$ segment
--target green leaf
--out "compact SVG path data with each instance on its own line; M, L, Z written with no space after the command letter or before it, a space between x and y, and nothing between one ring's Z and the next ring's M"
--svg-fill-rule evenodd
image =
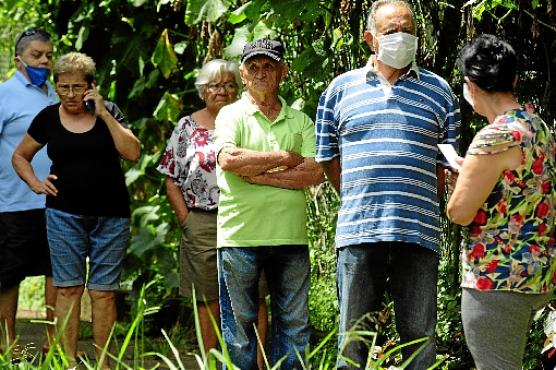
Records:
M224 54L225 58L230 59L234 59L240 56L242 53L244 45L249 41L251 33L248 25L246 25L236 29L233 37L232 41L229 46L224 49Z
M151 58L151 62L158 68L159 68L165 78L168 79L172 71L176 68L177 64L177 57L169 40L168 35L168 29L164 29L161 35L157 44L154 52Z
M146 233L145 228L144 228L139 230L139 231L132 239L130 243L130 251L138 257L140 258L143 254L147 252L157 248L160 244L160 243L156 238L152 238L152 236Z
M308 66L315 61L318 57L315 51L312 47L308 47L296 58L293 61L291 65L292 70L298 72L303 72L306 68Z
M129 186L142 176L144 175L147 167L157 164L161 154L161 152L158 152L153 154L144 154L141 158L139 163L133 166L133 167L126 171L125 176L126 186Z
M279 19L285 22L289 23L295 20L300 20L304 22L312 22L316 17L320 15L321 11L319 11L319 0L290 0L286 1L282 0L270 0L270 2L275 14L279 15Z
M143 76L144 70L145 62L141 56L139 56L137 62L138 62L139 74L139 75Z
M252 5L252 1L248 1L248 2L244 4L235 10L231 13L230 14L228 18L228 22L232 24L237 24L241 22L247 18L245 11Z
M150 72L149 76L146 77L142 76L135 81L133 86L131 90L128 95L128 98L131 99L140 98L144 91L155 86L160 73L157 69Z
M216 22L228 9L229 5L228 1L218 0L188 0L184 20L187 25L192 25L200 22L204 17L208 22L212 23Z
M274 38L275 36L275 32L271 29L261 20L256 25L253 30L253 40L257 40L263 38Z
M89 33L89 26L91 26L87 23L80 27L78 34L78 37L75 43L75 46L76 50L81 50L84 42L88 37Z
M252 0L251 5L244 10L246 17L254 23L258 21L264 17L270 10L269 4L267 0Z
M187 47L188 46L188 42L186 41L182 41L180 42L175 44L174 46L174 50L177 54L182 55Z
M153 234L152 224L160 219L160 205L155 205L153 206L145 206L139 207L132 211L132 220L135 224L137 222L136 219L139 218L139 228L147 228L149 234Z
M476 6L473 7L473 12L472 10L473 17L479 21L481 21L482 17L483 14L486 9L486 6L484 1L481 2L481 3Z
M181 101L176 95L165 92L153 114L155 119L163 121L165 120L173 122L176 122L181 112Z

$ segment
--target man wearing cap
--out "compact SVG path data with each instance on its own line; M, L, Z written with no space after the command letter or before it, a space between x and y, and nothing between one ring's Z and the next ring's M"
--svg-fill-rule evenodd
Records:
M417 48L416 25L411 7L404 0L378 0L371 6L364 35L365 41L375 53L365 67L350 71L335 78L321 96L316 117L317 161L321 162L328 178L341 197L336 230L337 276L340 310L339 347L351 363L338 355L338 369L364 369L368 356L368 345L360 340L349 341L349 330L362 318L381 309L385 290L389 290L394 304L396 327L402 343L427 337L426 342L404 347L402 353L405 360L424 345L406 369L427 369L435 363L434 337L436 320L437 272L439 259L440 227L439 194L443 194L444 163L436 145L440 143L457 144L460 121L458 101L445 80L433 73L417 66L414 59Z
M272 329L270 362L273 364L286 355L282 369L301 369L296 352L303 356L310 334L307 305L309 282L309 261L304 188L323 181L323 172L314 160L315 140L313 123L307 115L291 108L278 93L279 85L288 72L288 66L283 60L283 45L278 41L263 39L246 45L242 54L240 74L246 90L237 102L222 108L216 119L216 143L218 154L217 178L220 191L217 237L222 334L234 364L243 370L257 369L256 356L257 340L253 325L257 319L257 285L261 271L265 272L271 297Z
M17 69L13 77L0 85L0 307L1 341L5 350L15 339L15 320L17 305L19 284L26 276L46 275L45 291L47 310L47 320L52 322L56 291L52 284L52 276L44 215L45 196L36 194L18 177L11 164L12 153L23 137L35 115L45 107L57 102L56 94L47 79L52 67L53 44L50 36L45 32L30 28L19 36L15 45L15 63ZM47 156L45 148L35 156L32 164L38 176L42 178L48 176L50 169L50 161ZM48 325L49 340L54 339L54 326ZM4 343L7 336L9 343Z

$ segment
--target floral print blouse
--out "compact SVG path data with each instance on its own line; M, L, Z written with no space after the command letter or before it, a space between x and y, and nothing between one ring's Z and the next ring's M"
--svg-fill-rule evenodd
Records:
M188 209L196 208L206 210L215 210L218 205L219 189L216 182L216 163L215 148L213 138L213 130L209 130L201 126L193 120L191 116L186 116L181 119L175 127L168 144L163 154L157 171L174 179L175 184L180 187Z
M519 145L522 158L521 166L513 170L504 171L493 190L468 227L469 234L462 252L462 287L484 290L500 290L524 293L545 293L552 290L556 282L556 249L554 244L555 190L555 141L548 127L537 115L522 109L516 109L497 117L495 121L481 130L474 138L466 155L493 155Z

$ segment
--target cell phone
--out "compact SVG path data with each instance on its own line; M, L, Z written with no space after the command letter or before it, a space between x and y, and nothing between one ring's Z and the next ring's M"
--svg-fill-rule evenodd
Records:
M94 100L84 100L83 102L86 110L87 110L92 113L96 112L95 111L95 104ZM92 84L93 83L89 82L88 86L88 90L92 88Z
M85 100L84 103L85 109L92 113L96 112L95 111L95 104L93 100Z

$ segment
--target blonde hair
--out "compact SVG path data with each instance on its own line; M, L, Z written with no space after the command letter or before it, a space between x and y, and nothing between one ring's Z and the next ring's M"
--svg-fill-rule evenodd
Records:
M221 59L215 59L204 64L199 73L197 77L195 82L195 86L197 90L200 97L203 98L207 84L214 81L222 79L226 73L231 73L234 77L234 79L239 88L241 85L241 80L239 75L239 71L236 63L228 61Z
M60 74L67 73L83 73L85 76L87 81L92 81L94 78L96 70L96 65L92 58L83 53L75 52L72 52L65 54L58 58L53 68L54 81L57 81Z

